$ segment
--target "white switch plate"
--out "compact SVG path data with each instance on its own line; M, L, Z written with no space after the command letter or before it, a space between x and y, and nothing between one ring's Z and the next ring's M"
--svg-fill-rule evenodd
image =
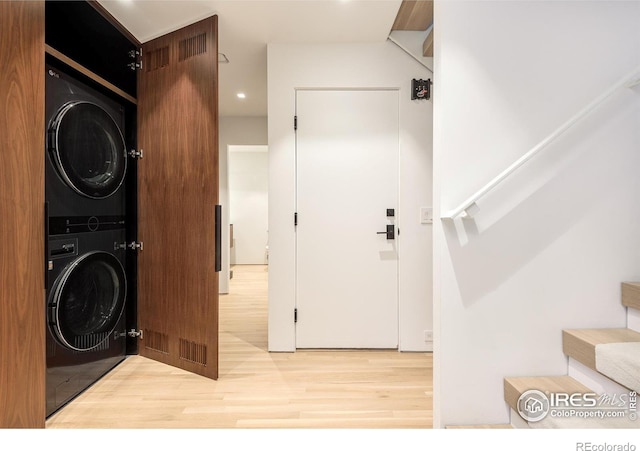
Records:
M425 330L424 333L424 341L427 342L433 342L433 332L429 330Z
M432 207L421 207L420 210L420 223L423 224L429 224L433 223L433 211Z

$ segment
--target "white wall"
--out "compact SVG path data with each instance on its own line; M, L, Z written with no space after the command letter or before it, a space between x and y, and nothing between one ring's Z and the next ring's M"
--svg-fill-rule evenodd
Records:
M640 176L640 93L637 87L616 97L563 137L479 203L480 211L473 220L434 223L435 386L434 401L436 427L452 424L503 423L510 419L503 398L503 376L567 374L567 358L562 354L561 331L565 328L625 327L625 312L620 302L620 282L640 279ZM452 209L543 139L640 62L640 2L457 1L436 3L434 119L434 190L435 214Z
M431 148L432 144L432 106L430 101L410 101L411 79L416 78L431 78L430 72L389 41L377 44L302 45L269 44L268 48L269 144L270 163L269 190L269 223L270 257L269 286L269 351L295 351L295 331L293 317L295 302L295 233L293 223L295 204L295 136L293 128L293 118L295 110L295 88L400 88L400 203L398 222L402 235L399 241L399 341L401 350L422 351L430 349L424 341L424 330L432 328L432 300L431 225L419 224L419 207L432 204Z
M423 57L423 45L426 38L432 31L432 27L430 27L424 31L414 31L394 30L389 35L389 39L424 65L431 71L433 71L433 57Z
M268 155L266 146L229 146L229 172L230 222L234 228L230 260L231 264L267 264L268 224Z
M222 246L224 252L222 258L222 270L220 274L220 280L219 293L224 294L229 292L230 257L229 226L230 222L229 211L228 168L228 145L267 145L267 117L219 117L219 184L220 190L219 201L222 206L223 225L222 234Z

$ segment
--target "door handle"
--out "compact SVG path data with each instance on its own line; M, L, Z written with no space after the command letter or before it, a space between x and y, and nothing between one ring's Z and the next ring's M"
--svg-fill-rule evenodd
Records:
M215 272L220 272L222 268L222 245L221 247L222 239L222 205L215 205Z
M382 232L377 232L377 234L386 234L386 238L387 240L391 240L395 239L395 228L393 224L390 224L386 226L386 231Z

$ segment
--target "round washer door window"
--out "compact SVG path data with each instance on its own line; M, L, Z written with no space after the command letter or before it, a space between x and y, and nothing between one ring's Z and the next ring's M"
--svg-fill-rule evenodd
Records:
M62 179L76 192L90 198L97 199L109 197L118 190L124 180L127 162L125 142L119 127L108 113L98 105L88 102L69 102L59 110L50 127L50 151L55 166Z
M96 251L79 257L67 266L56 280L50 300L50 324L56 336L62 344L77 351L87 351L97 347L107 340L116 327L124 309L126 296L126 276L121 263L112 254Z

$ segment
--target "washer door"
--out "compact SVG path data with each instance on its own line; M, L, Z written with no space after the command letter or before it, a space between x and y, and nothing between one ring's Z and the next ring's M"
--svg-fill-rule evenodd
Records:
M88 351L97 347L107 340L116 327L124 309L126 296L126 278L124 269L118 259L109 253L97 251L82 255L68 265L57 278L52 291L49 305L50 325L55 335L64 346L77 351Z
M76 192L87 197L95 199L105 198L115 193L124 181L127 162L125 142L119 127L110 115L101 107L91 102L80 101L66 103L57 113L49 128L49 148L53 162L61 178Z

